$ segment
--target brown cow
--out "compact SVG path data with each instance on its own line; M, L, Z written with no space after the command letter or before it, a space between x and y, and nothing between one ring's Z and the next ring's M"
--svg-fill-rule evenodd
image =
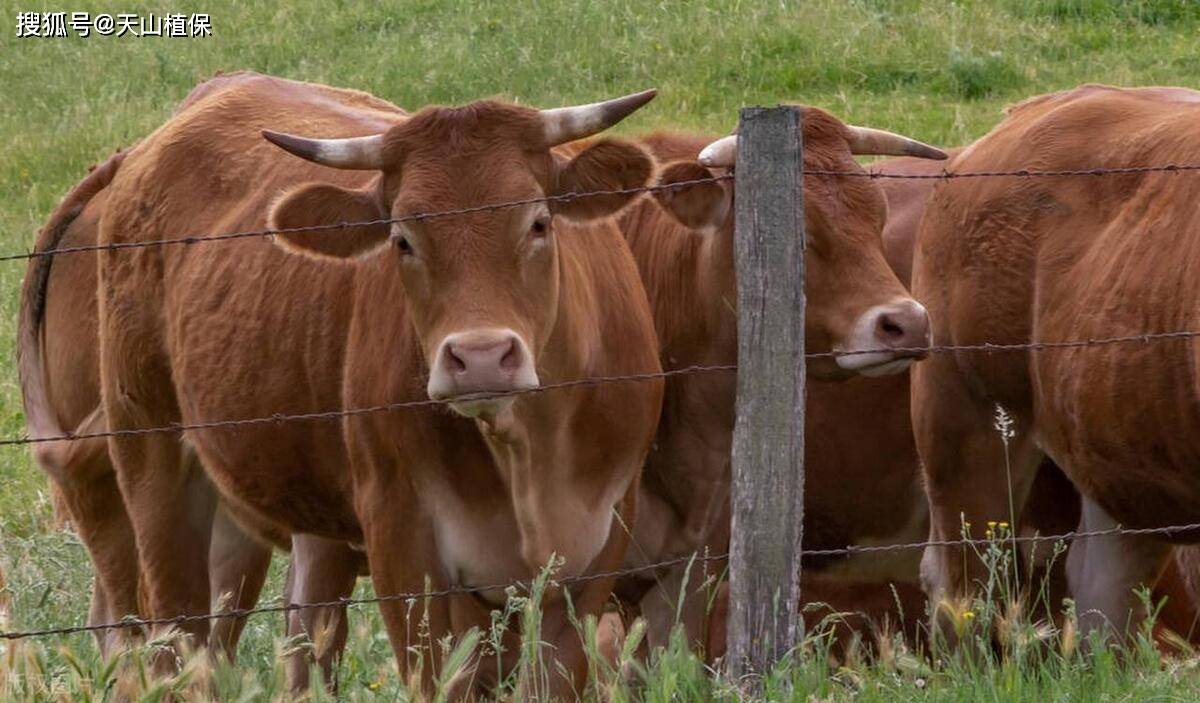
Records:
M1156 634L1161 645L1169 649L1171 641L1164 631L1174 632L1193 644L1200 643L1196 605L1200 600L1199 570L1196 548L1178 547L1172 559L1153 583L1152 602L1165 603L1156 622ZM910 285L912 263L917 233L927 200L940 179L879 179L887 199L889 212L883 236L886 257L905 286ZM1023 536L1063 534L1075 528L1079 518L1079 495L1057 466L1047 457L1038 468L1020 519L1020 531ZM1027 572L1031 562L1035 569L1029 586L1041 590L1043 578L1049 578L1046 605L1058 612L1062 598L1068 595L1062 562L1046 564L1053 551L1048 542L1021 550ZM848 600L818 576L815 584L810 571L805 573L806 599L827 602L842 610L861 612L876 620L887 613L896 622L895 604L882 600L885 610L863 610L863 604L870 600ZM868 167L871 172L907 175L936 175L946 170L946 164L908 157L881 161ZM904 617L920 616L924 611L908 584L896 584L904 609ZM810 465L808 477L823 475L820 464ZM945 149L950 158L956 158L963 148ZM905 630L911 633L915 623L905 621ZM1035 617L1059 614L1030 612ZM882 451L891 451L885 446L875 445Z
M917 355L900 352L815 360L808 367L815 379L808 389L808 478L806 489L805 543L811 547L916 539L925 526L925 508L908 421L906 376L858 378L903 372ZM622 226L636 258L653 307L664 368L736 363L736 292L733 261L732 185L710 183L656 194L658 204L646 202L622 214ZM805 177L805 212L808 242L806 291L809 304L806 334L811 352L927 345L927 316L887 265L880 237L888 211L882 192L873 180ZM731 439L734 419L735 377L731 374L705 374L669 379L658 435L647 464L628 565L641 566L705 548L714 555L727 550ZM803 108L805 167L862 172L853 154L905 153L940 159L941 151L896 135L847 126L817 108ZM663 184L706 178L732 165L732 140L697 136L657 134L642 141L662 162L675 162L662 173ZM651 642L663 644L677 615L679 593L696 588L705 565L690 566L691 584L683 586L687 565L623 582L621 592L627 600L638 602L650 623ZM833 576L861 580L913 580L918 557L901 554L892 559L842 559L812 564ZM681 617L694 642L703 642L704 598L688 598ZM875 490L889 510L861 495ZM710 161L708 168L696 162L697 152Z
M84 251L32 258L27 269L20 307L17 354L30 437L60 436L68 426L77 434L107 430L100 394L95 254ZM88 622L93 625L139 614L137 557L132 530L104 439L34 444L34 460L52 479L55 496L86 545L96 573ZM223 508L219 510L214 524L209 566L213 610L251 607L256 603L269 566L270 547L247 535ZM70 191L39 232L35 252L95 245L109 185L126 154L119 152L99 166ZM321 540L310 535L296 535L296 566L289 571L289 602L316 602L348 596L363 556L341 543L338 549L320 548ZM328 680L333 658L347 634L344 617L333 622L321 608L288 612L288 635L297 636L331 627L333 636L321 639L331 644L319 658ZM245 619L214 619L209 643L232 662ZM310 666L303 650L298 650L288 659L289 680L295 688L305 687ZM181 105L180 111L223 83L239 80L236 75L217 77L198 86ZM115 629L96 633L102 653L109 654L128 631ZM320 571L297 583L292 573L316 567ZM332 594L326 591L331 581L349 584ZM286 538L273 535L270 540L284 547L290 545Z
M931 506L931 539L957 538L965 517L977 537L987 519L1004 519L1023 505L1037 465L1048 454L1085 496L1081 528L1152 527L1200 521L1199 446L1192 431L1200 420L1200 400L1195 371L1200 347L1192 340L996 354L939 354L914 370L914 424ZM1135 173L1086 178L989 178L952 180L937 189L927 206L914 263L914 291L930 307L939 344L1077 340L1199 328L1196 220L1200 179L1169 173ZM1200 162L1199 92L1170 88L1132 89L1087 86L1024 101L994 130L958 157L951 170L1074 169ZM1068 573L1085 629L1109 623L1121 633L1137 616L1131 594L1134 584L1149 582L1163 565L1170 543L1155 536L1122 536L1075 541L1068 558ZM922 576L934 599L971 590L981 567L947 548L930 548L922 561ZM1014 420L1007 450L991 427L996 406L1003 407Z
M108 428L100 398L96 261L94 253L84 251L30 258L23 285L18 327L18 366L29 434L33 438L63 435L69 427L74 434L95 433ZM53 480L57 506L62 504L89 551L97 571L88 623L111 622L138 613L136 555L131 526L120 495L104 439L34 444L34 459ZM256 602L270 562L270 547L247 535L223 505L214 522L209 565L213 610L250 607ZM107 196L106 189L126 156L120 149L71 190L39 232L34 251L84 247L97 244L99 223ZM215 620L209 642L232 661L245 619ZM218 73L192 90L174 111L176 115L213 91L241 76ZM128 632L115 629L96 633L104 652ZM271 534L260 524L259 530L278 546L288 546L287 535Z
M346 417L344 423L296 423L189 431L184 438L153 433L114 438L109 444L135 531L151 616L206 611L209 601L203 567L213 503L206 476L232 506L284 531L365 544L377 593L392 594L456 585L475 586L528 578L556 556L561 576L610 570L623 559L641 464L652 437L661 398L659 381L582 386L518 398L458 395L526 389L554 381L658 371L652 322L634 263L609 215L629 199L615 196L542 203L331 232L280 235L276 244L258 239L213 245L109 251L100 256L101 379L108 422L122 428L376 405L423 396L448 402L454 412L380 412ZM650 100L652 92L589 106L540 111L494 102L425 110L410 116L362 93L249 74L198 101L131 151L113 183L100 233L101 243L150 241L181 232L214 232L364 221L589 190L637 187L649 177L652 163L642 149L608 140L570 158L552 152L554 145L602 130ZM553 692L581 683L586 667L561 594L552 591L545 602L542 632ZM499 591L423 602L430 637L486 625ZM406 603L391 600L381 607L402 673L410 671L419 629ZM570 589L576 612L596 612L611 587L611 579L595 579ZM312 139L268 131L267 139L313 164L294 159L261 139L260 128L340 138ZM496 670L482 666L473 681L486 684ZM202 638L205 622L183 627ZM430 682L428 656L420 674Z
M36 438L63 435L68 427L74 434L93 433L107 429L100 397L95 253L87 252L30 258L23 287L18 326L18 364L29 436ZM33 444L35 461L53 479L55 490L86 547L96 571L88 623L113 622L138 613L138 574L133 532L120 495L105 441L98 439ZM210 577L213 584L214 606L248 607L257 600L269 563L270 549L246 537L222 509L215 520ZM106 189L126 156L120 151L90 172L62 201L39 232L35 251L94 245L108 193ZM244 620L219 620L213 630L213 642L231 658ZM126 632L114 629L96 634L106 654Z

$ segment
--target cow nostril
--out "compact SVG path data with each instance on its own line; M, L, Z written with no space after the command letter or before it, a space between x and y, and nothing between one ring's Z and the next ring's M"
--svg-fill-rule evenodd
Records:
M879 320L878 325L879 330L884 338L891 339L899 339L904 337L905 331L903 327L895 322L892 318L887 315L882 315Z
M448 370L454 373L464 373L467 369L467 364L456 354L453 346L448 346L445 355L445 364Z
M522 356L520 346L510 339L508 348L501 358L500 363L501 368L507 371L513 371L520 367L522 362Z

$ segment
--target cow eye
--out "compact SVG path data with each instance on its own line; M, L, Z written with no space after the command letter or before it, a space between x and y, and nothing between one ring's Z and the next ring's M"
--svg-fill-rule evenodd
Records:
M549 216L540 216L531 224L531 233L535 236L543 236L549 231L550 225L550 220Z
M412 248L406 237L400 236L396 238L396 246L402 255L412 255Z

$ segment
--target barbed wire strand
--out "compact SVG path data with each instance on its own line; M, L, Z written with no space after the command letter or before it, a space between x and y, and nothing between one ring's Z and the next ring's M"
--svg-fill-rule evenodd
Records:
M591 191L553 195L440 211L362 221L291 227L258 229L219 234L196 234L156 240L106 243L57 248L0 256L0 262L46 257L64 254L118 250L177 245L187 245L308 232L329 231L433 219L505 209L536 203L567 202L588 198L658 192L679 189L701 184L714 183L733 179L732 173L712 177L632 188Z
M66 254L133 249L163 246L184 245L309 232L329 231L432 219L504 209L535 203L568 202L584 198L652 193L685 188L696 185L732 180L733 174L729 173L705 178L624 189L601 190L561 194L427 213L416 213L401 217L285 228L259 229L220 234L197 234L156 240L83 245L0 255L0 262L23 260ZM1022 169L1005 171L952 172L944 170L935 174L906 174L875 171L846 171L815 169L801 169L801 175L851 178L941 180L990 177L1065 177L1142 174L1156 172L1178 173L1200 171L1200 164L1168 164L1157 166L1131 167L1104 167L1064 170L1042 170Z
M503 392L469 394L446 399L429 399L399 402L347 409L290 414L278 413L270 416L180 424L153 427L110 430L35 438L25 437L0 440L0 446L4 446L163 433L179 433L194 430L269 424L279 424L296 421L320 421L381 412L446 406L456 403L533 395L555 390L602 385L612 383L649 381L696 373L735 371L736 366L728 365L708 366L693 366L666 371L578 379Z
M702 373L732 372L737 370L736 365L694 365L666 371L577 379L510 391L473 394L444 399L429 399L405 401L346 409L299 413L278 413L268 416L174 424L144 428L111 429L86 433L70 433L41 437L26 436L0 439L0 446L12 446L165 433L181 433L189 431L306 421L324 421L374 413L449 406L456 403L533 395L555 390L619 383L649 381ZM919 347L882 348L806 353L806 359L851 357L861 355L884 353L907 355L968 352L1000 353L1022 351L1040 351L1121 344L1200 338L1200 331L1175 331L1069 341L1049 341L1003 344L989 343L958 345L935 345Z
M940 173L930 174L908 174L877 171L855 172L827 170L803 170L804 175L844 177L853 177L926 180L945 180L971 178L1011 177L1032 178L1043 177L1047 178L1114 175L1133 175L1159 172L1176 173L1200 171L1200 165L1192 164L1169 164L1156 166L1102 167L1079 169L1049 170L1021 169L1002 171L951 172L944 169Z
M1017 535L997 536L991 539L983 538L963 538L952 540L938 540L902 543L887 545L853 545L842 548L803 550L802 556L851 556L857 554L913 550L931 547L982 546L993 544L1032 543L1070 541L1110 536L1139 536L1158 535L1167 536L1183 532L1200 531L1200 523L1185 524L1151 528L1125 528L1120 526L1092 531L1075 531L1053 535Z
M29 630L0 632L0 640L15 640L121 629L169 626L231 618L243 618L259 614L280 613L327 607L349 607L397 601L414 601L529 587L528 582L519 581L476 587L454 586L437 590L315 602L277 604L227 610L211 613L179 615L159 618L127 618L120 621ZM882 545L850 546L837 549L805 549L801 556L851 556L857 554L915 550L930 547L1003 546L1016 543L1066 542L1111 536L1175 535L1179 533L1200 531L1200 523L1151 528L1125 528L1120 526L1092 531L1075 531L1053 535L999 536L990 539L968 538ZM631 576L689 563L722 561L730 557L728 553L713 555L697 554L673 558L647 565L548 580L551 585L564 586L590 581Z
M437 590L358 598L344 598L322 602L279 604L227 610L211 613L179 615L159 618L127 618L120 621L34 630L0 632L0 640L12 640L36 637L133 628L166 626L230 618L241 618L264 613L280 613L327 607L346 607L397 601L413 601L462 595L470 595L516 588L528 588L528 582L518 581L509 583L475 587L455 586ZM728 558L727 554L715 555L688 555L637 567L559 578L550 578L548 584L563 586L654 571L691 562L719 561Z

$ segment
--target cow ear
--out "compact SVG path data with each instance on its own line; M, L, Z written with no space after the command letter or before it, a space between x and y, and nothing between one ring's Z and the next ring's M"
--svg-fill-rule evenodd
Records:
M632 143L621 140L608 139L594 142L569 161L558 165L558 187L555 195L635 189L645 186L653 172L653 160L646 151ZM551 205L552 210L573 220L582 221L608 216L617 212L637 196L637 192L621 194L583 197L571 200L553 201Z
M305 183L283 193L271 207L268 221L271 229L315 227L372 221L385 218L374 189L364 190L347 189L325 183ZM363 226L344 226L303 232L283 232L273 238L283 248L291 252L321 258L348 259L362 257L374 252L387 242L389 233L388 224L375 224Z
M732 202L732 194L725 181L717 182L710 181L656 190L654 196L658 203L679 222L690 229L714 229L724 225L730 213ZM668 186L713 178L713 172L695 162L677 162L665 168L658 181L658 186Z

